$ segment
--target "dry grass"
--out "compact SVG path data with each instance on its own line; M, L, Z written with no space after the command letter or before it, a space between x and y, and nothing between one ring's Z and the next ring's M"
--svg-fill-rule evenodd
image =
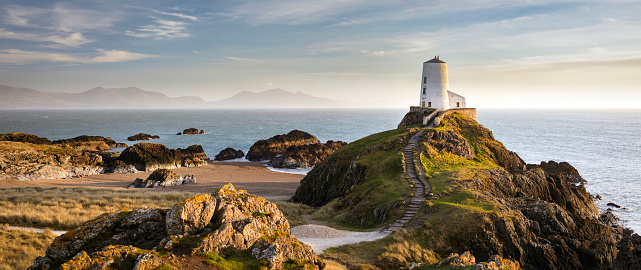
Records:
M276 204L279 209L283 214L286 218L290 224L291 228L298 226L308 224L303 217L307 215L311 215L314 211L314 208L300 203L294 203L282 201L272 201L272 203Z
M324 263L325 261L326 267L325 266L324 270L348 270L348 268L341 264L333 260L327 259L323 259Z
M12 188L0 189L0 223L6 223L16 226L60 229L64 230L74 228L86 221L106 212L122 208L135 209L143 207L158 208L169 208L176 203L194 195L193 193L128 191L104 190L81 188L38 188L28 187L26 188Z
M0 270L25 269L32 265L34 259L39 256L44 255L47 246L52 242L55 237L51 232L47 230L43 233L39 233L31 231L9 230L7 225L2 225L0 228Z

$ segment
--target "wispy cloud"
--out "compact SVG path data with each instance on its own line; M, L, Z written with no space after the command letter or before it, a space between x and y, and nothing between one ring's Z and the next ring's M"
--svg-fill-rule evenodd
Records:
M159 11L155 11L156 13L164 15L173 16L183 19L187 19L193 21L198 21L199 19L198 17L184 14L182 13L169 12Z
M154 57L158 57L154 55L145 54L116 50L109 50L97 49L97 56L80 56L72 54L44 52L40 51L28 51L17 49L2 49L0 52L0 63L4 63L18 65L22 65L46 62L78 64L104 63L108 63L130 61Z
M129 30L125 32L126 35L143 38L152 37L158 39L165 39L182 38L191 36L187 28L188 23L179 21L166 20L154 17L155 24L141 26L137 30L133 31Z
M256 59L244 58L228 56L226 59L233 60L233 61L246 62L262 62L262 60Z
M88 39L84 37L82 33L59 34L48 34L26 33L19 33L0 28L0 38L40 42L51 43L43 46L50 47L61 47L57 45L62 45L72 47L78 47L78 46L93 42L93 40Z
M76 47L96 41L93 39L86 38L84 32L109 29L119 16L119 12L105 12L78 8L62 3L56 3L50 8L28 7L13 5L4 8L5 17L2 20L8 25L17 26L21 28L20 30L8 30L5 28L0 29L0 38L13 39L37 42L43 42L45 47L53 47L61 48L66 46L71 47Z

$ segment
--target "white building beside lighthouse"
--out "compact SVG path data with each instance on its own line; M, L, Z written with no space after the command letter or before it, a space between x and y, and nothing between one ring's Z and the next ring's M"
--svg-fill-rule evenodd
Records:
M450 91L449 90L449 86L447 68L447 64L438 57L440 56L435 56L434 58L423 63L423 67L420 100L419 107L426 108L434 108L441 112L449 109L466 108L465 99L464 97Z

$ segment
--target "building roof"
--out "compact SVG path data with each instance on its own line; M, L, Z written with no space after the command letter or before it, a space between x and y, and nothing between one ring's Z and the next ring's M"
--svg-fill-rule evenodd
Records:
M443 61L441 61L439 56L435 56L434 58L430 60L425 62L426 63L447 63Z

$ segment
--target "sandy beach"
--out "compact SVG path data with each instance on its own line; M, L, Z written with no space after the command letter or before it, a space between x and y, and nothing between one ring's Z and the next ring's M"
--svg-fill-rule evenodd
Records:
M148 191L181 191L199 193L210 193L228 183L232 183L237 189L245 189L251 194L271 200L286 200L293 196L295 191L304 175L275 172L265 167L266 162L210 162L206 166L186 168L184 167L171 169L180 175L190 174L195 177L197 183L164 188L134 189ZM17 187L56 187L65 188L74 187L124 189L137 178L146 179L151 172L143 172L134 174L115 174L111 173L92 175L82 178L23 181L13 179L1 180L0 187L4 188Z

